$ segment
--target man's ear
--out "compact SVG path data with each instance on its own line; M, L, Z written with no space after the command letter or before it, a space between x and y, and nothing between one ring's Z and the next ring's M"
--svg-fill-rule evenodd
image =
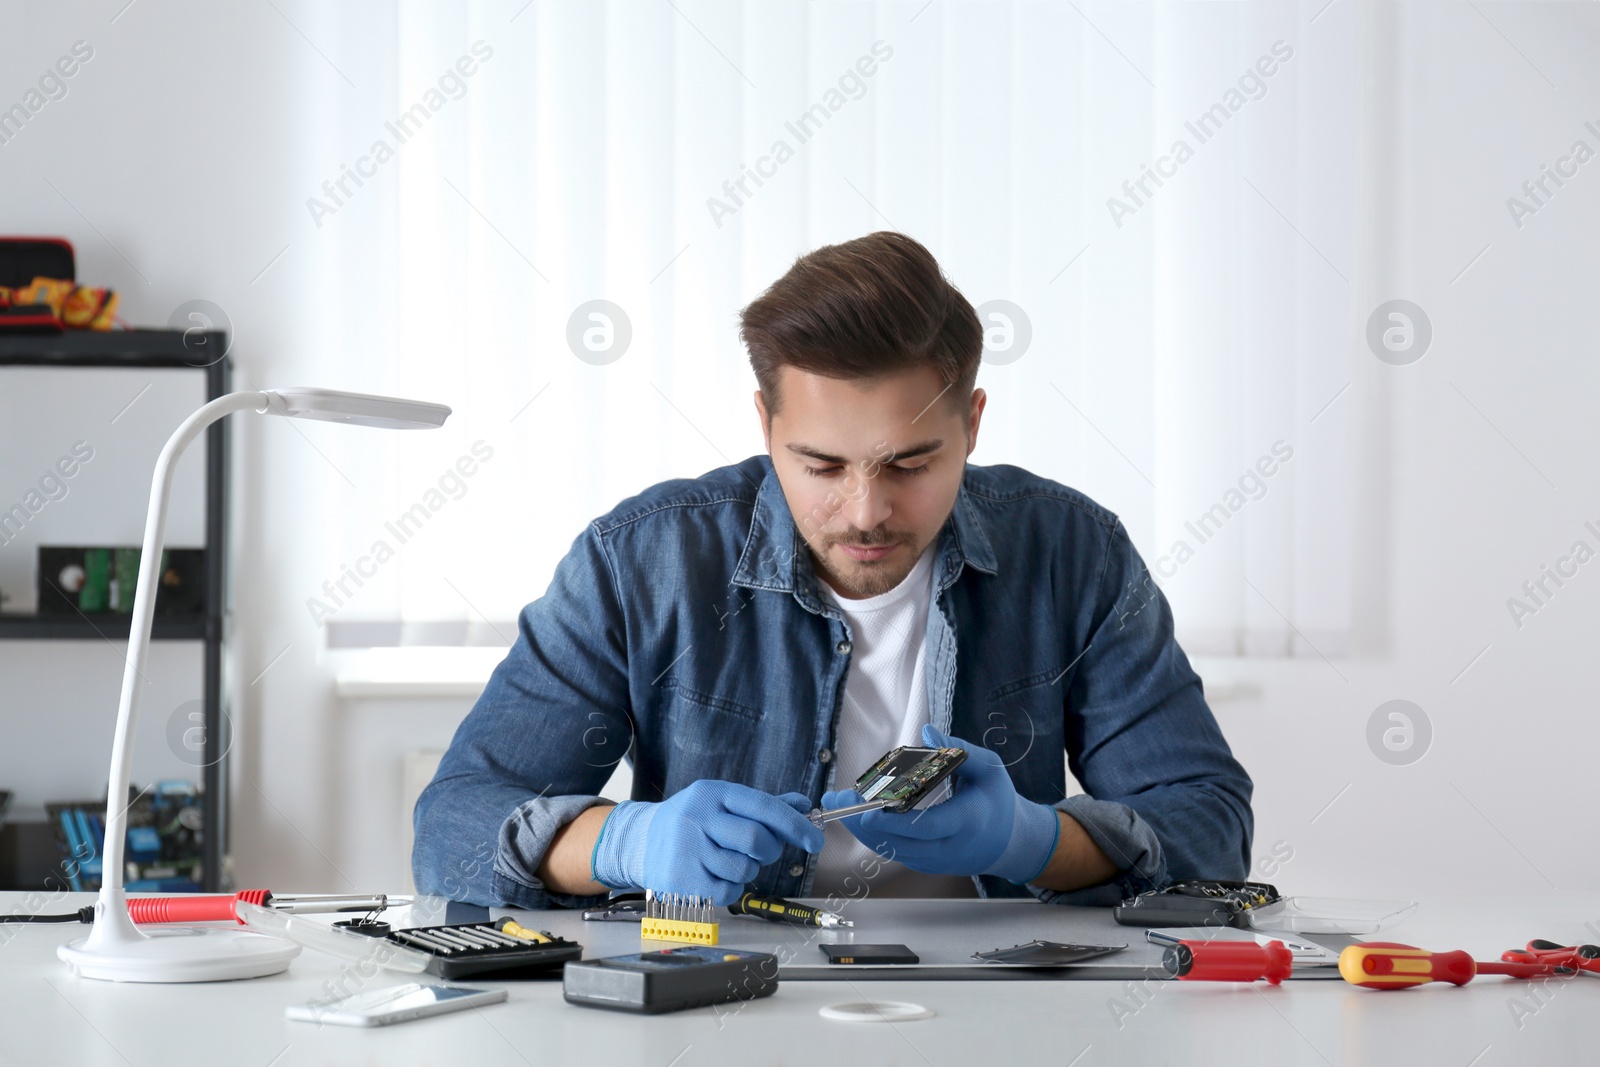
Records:
M980 388L973 391L968 416L968 446L967 453L969 457L976 446L981 419L986 403L986 392Z
M761 391L757 389L754 394L754 401L760 422L765 445L770 457L771 451L770 428L770 421Z

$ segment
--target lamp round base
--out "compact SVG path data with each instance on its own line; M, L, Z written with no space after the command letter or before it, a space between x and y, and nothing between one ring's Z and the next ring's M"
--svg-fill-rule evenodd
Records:
M166 927L141 931L144 936L134 942L121 943L103 950L89 950L85 937L60 946L56 954L79 976L107 981L161 983L220 981L259 977L283 972L301 949L298 944L243 928L209 927Z

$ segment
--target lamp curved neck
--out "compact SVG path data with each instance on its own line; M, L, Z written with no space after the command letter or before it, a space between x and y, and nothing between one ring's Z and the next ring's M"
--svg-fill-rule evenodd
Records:
M173 469L188 446L209 425L233 413L245 410L266 411L270 399L260 391L239 391L214 399L190 415L174 432L160 452L154 471L129 631L129 639L109 773L101 881L94 925L88 940L89 947L112 941L142 938L128 916L124 887L124 860L132 750L131 740L139 706L161 568L160 563ZM219 828L207 826L204 832L217 833ZM207 546L208 551L218 551L220 546Z

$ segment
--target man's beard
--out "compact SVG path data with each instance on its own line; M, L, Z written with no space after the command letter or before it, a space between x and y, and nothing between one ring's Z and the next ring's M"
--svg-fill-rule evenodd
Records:
M812 557L815 568L824 573L833 587L854 598L867 598L883 594L898 586L909 574L920 558L921 553L907 537L877 530L870 534L853 531L848 535L827 538L820 552L813 546ZM832 547L840 544L862 547L879 547L899 543L904 548L883 561L857 562Z

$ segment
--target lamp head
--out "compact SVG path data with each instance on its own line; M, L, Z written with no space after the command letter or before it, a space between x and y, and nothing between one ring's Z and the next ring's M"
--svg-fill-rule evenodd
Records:
M446 405L366 394L318 388L293 387L263 390L268 405L262 411L282 416L392 429L427 429L440 427L453 410Z
M112 802L106 808L102 880L90 935L58 946L57 955L83 977L115 981L188 982L250 978L279 973L299 951L299 945L257 932L214 928L192 928L175 932L181 936L142 934L131 921L124 887L127 808ZM393 429L438 428L452 412L446 405L316 388L244 390L213 398L181 423L157 456L141 554L146 561L161 558L167 505L174 469L187 446L220 418L245 411ZM131 737L153 625L159 567L143 567L137 579L121 695L112 749L107 796L116 799L128 794L132 759Z

